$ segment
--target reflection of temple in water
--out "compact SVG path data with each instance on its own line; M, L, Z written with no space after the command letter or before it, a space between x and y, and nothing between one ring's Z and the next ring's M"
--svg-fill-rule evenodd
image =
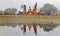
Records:
M34 23L33 28L36 35L37 35L37 25L35 24Z
M33 25L28 25L29 31L31 30L32 26Z
M33 25L28 25L29 31L30 31L32 26L33 26L34 32L37 36L37 25L35 24ZM24 34L26 31L26 25L23 25L22 30Z
M26 25L22 26L24 27L23 30L24 34L26 31Z
M41 26L39 27L44 29L43 30L48 32L52 30L58 26L58 24L38 24L38 26ZM28 26L29 30L30 31L33 25L34 33L37 35L37 24L29 24L27 25L23 25L22 30L25 35L26 29L27 31L26 26Z
M25 35L26 29L26 25L23 25L23 27L21 27L21 29Z

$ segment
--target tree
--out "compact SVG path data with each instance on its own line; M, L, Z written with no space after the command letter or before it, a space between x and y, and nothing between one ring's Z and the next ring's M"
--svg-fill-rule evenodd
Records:
M2 9L1 11L0 9L0 13L3 13Z
M1 10L0 11L0 15L3 15L4 12Z
M4 13L8 13L14 15L17 11L17 9L15 8L7 8L4 12Z
M53 5L49 4L46 4L40 9L43 10L44 14L50 15L54 15L54 13L58 12L57 8Z

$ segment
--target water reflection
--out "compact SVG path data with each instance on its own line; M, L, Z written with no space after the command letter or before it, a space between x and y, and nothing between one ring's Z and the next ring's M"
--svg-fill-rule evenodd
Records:
M60 25L58 24L38 24L38 26L41 26L39 27L44 29L43 30L48 32L51 31L58 26ZM29 30L30 31L33 25L34 33L37 35L37 24L29 24L31 25L23 25L23 27L21 27L24 34L25 34L26 30L27 30L26 27L27 26L28 26Z
M21 27L23 31L24 35L26 31L26 25L23 25L23 27Z
M54 26L54 24L50 25L51 24L47 25L49 24L43 26L44 31L47 31L48 32L52 30L58 26L58 25L55 24Z
M43 28L43 30L48 32L52 30L58 26L60 25L58 24L39 24L40 28Z
M51 31L58 26L60 25L58 24L28 24L20 26L22 25L18 24L19 28L21 26L21 30L23 31L23 34L25 34L27 30L27 26L30 32L32 29L31 28L33 27L34 32L37 36L37 33L38 29L37 31L38 26L41 28L43 28L43 30L48 32ZM1 26L8 26L9 28L9 26L14 28L15 26L16 28L16 24L10 25L12 24L6 25L2 24L4 25L0 25Z
M33 24L33 28L36 35L37 35L37 24Z

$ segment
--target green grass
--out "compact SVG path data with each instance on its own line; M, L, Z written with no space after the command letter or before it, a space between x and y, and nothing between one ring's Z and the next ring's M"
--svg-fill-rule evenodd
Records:
M60 21L60 16L0 16L0 24L1 24L5 23L3 24L8 23L26 23L24 24L31 23L36 23L47 22L56 21Z

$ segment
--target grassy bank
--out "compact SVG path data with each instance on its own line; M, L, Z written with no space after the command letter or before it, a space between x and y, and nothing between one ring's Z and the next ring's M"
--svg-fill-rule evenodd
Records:
M60 21L60 16L19 16L15 15L15 16L10 15L8 16L0 16L0 24L20 24L24 23L22 24L32 23L36 23L49 22L56 21Z

